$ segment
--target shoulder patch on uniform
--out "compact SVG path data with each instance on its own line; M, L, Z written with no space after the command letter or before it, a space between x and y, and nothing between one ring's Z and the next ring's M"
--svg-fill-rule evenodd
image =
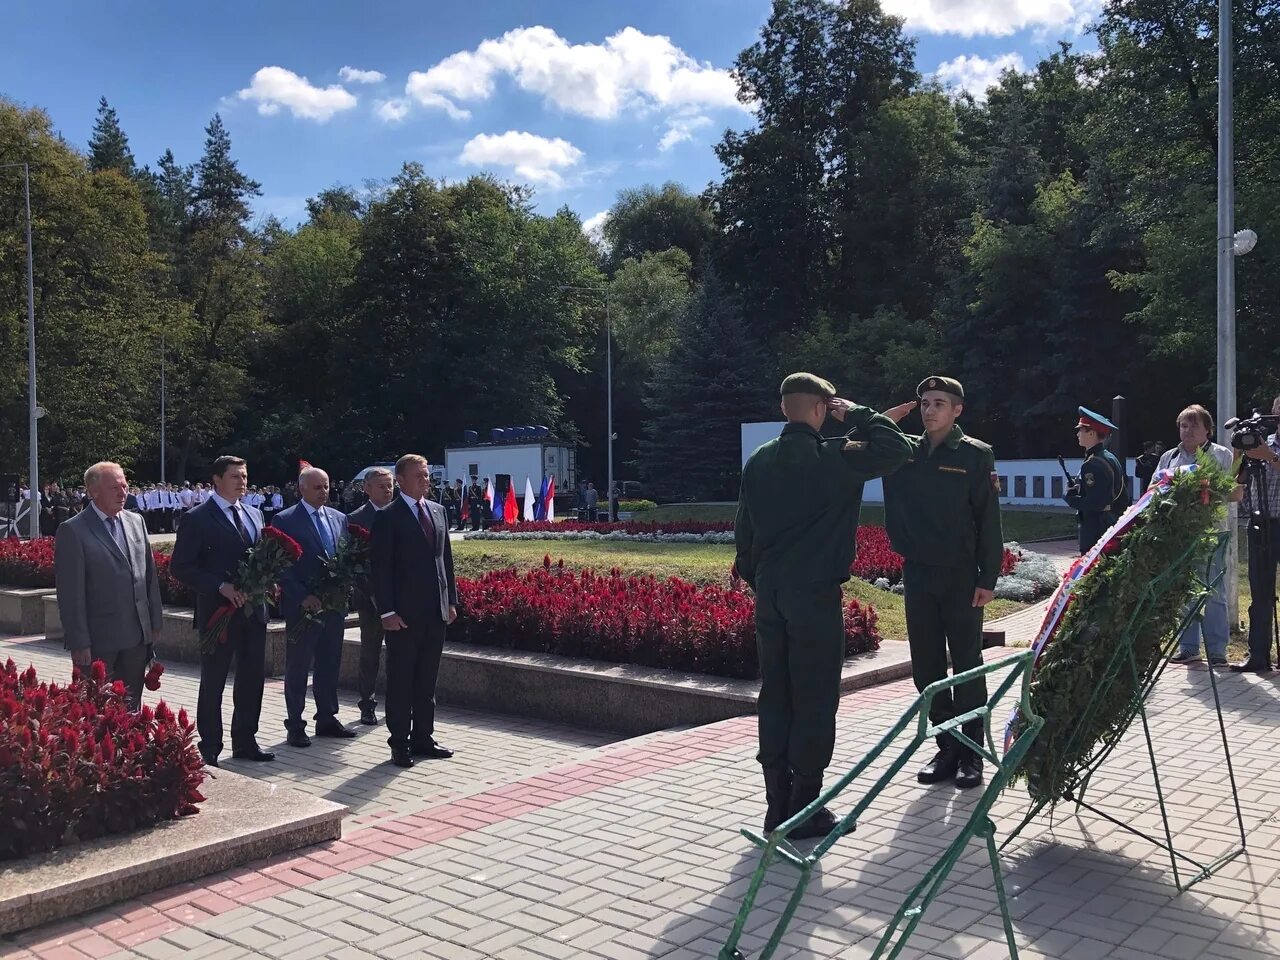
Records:
M1002 492L1002 486L1000 478L998 474L993 471L990 475L990 479L993 490L998 493Z
M846 451L860 451L866 449L868 446L868 441L853 440L849 440L844 443L843 450Z
M970 445L983 452L990 452L994 449L988 444L971 436L966 435L962 438L962 442Z
M966 475L970 472L966 468L949 465L939 465L937 469L941 472L953 473L962 475Z
M1085 484L1091 486L1094 484L1096 479L1094 474L1091 472L1085 474L1084 479Z

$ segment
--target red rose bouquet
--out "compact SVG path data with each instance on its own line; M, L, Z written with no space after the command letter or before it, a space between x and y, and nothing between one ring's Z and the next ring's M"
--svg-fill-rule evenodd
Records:
M252 547L240 565L233 586L246 597L244 607L238 608L225 601L212 615L200 638L202 653L212 653L221 644L225 644L231 619L238 614L243 615L244 608L263 605L274 596L277 582L281 574L301 556L302 548L293 538L272 527L266 527L257 543Z
M153 659L145 676L144 681L145 688L152 691L157 691L160 687L160 678L164 672L163 664L159 660Z
M294 642L307 631L311 625L318 623L326 612L347 612L352 590L369 576L369 531L361 526L349 523L348 530L349 536L340 541L334 556L322 558L320 570L309 584L310 593L320 599L320 608L313 610L303 610L301 619L292 626L287 635L288 642Z

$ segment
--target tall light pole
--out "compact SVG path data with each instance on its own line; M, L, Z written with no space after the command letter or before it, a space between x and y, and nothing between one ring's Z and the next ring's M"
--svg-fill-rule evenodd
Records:
M609 289L607 285L586 286L561 285L558 289L595 293L602 296L606 314L606 354L607 376L607 479L606 500L611 521L613 517L614 466L614 443L612 381L611 337L611 319Z
M165 333L162 327L161 333L160 356L160 481L163 485L166 481L166 421L165 410L166 396L165 373Z
M43 412L37 405L36 357L34 298L32 224L30 201L30 191L29 162L0 164L0 169L22 167L24 177L25 237L27 260L27 302L29 401L28 407L29 421L29 445L28 486L30 493L28 501L29 509L29 532L32 539L39 538L38 418Z
M1218 148L1217 311L1217 412L1221 443L1227 443L1228 432L1222 425L1236 416L1236 371L1235 314L1236 310L1234 222L1233 55L1231 0L1219 0L1219 59Z

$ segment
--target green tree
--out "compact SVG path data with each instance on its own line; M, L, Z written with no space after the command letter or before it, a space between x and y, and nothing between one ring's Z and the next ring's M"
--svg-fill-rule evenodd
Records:
M97 116L89 145L88 165L91 171L98 172L113 170L128 178L134 177L137 172L136 163L128 143L128 138L120 125L117 113L103 96L99 101Z
M707 272L678 329L677 342L668 359L658 365L648 396L649 417L640 449L648 491L661 499L731 500L736 492L741 469L740 423L776 417L776 386L767 355L748 334L739 301L712 270Z
M192 198L195 218L199 227L215 222L243 227L250 217L249 198L260 195L260 184L245 175L232 157L230 136L219 114L215 114L207 127L204 153L196 168Z
M676 247L685 253L694 269L701 265L714 239L715 225L710 212L702 200L674 182L668 182L660 188L646 186L621 191L611 209L602 229L611 268L616 269L628 260L639 260L646 254L659 253Z

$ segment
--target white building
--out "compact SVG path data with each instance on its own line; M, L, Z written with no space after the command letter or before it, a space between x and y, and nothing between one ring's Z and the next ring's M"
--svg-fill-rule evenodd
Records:
M544 476L554 477L558 493L572 493L576 483L576 448L570 443L553 438L545 427L515 427L492 430L488 442L480 442L474 431L465 431L469 442L445 448L444 474L446 482L452 483L459 478L470 484L470 477L489 478L499 492L505 491L509 482L514 484L518 497L524 494L526 477L537 494Z

